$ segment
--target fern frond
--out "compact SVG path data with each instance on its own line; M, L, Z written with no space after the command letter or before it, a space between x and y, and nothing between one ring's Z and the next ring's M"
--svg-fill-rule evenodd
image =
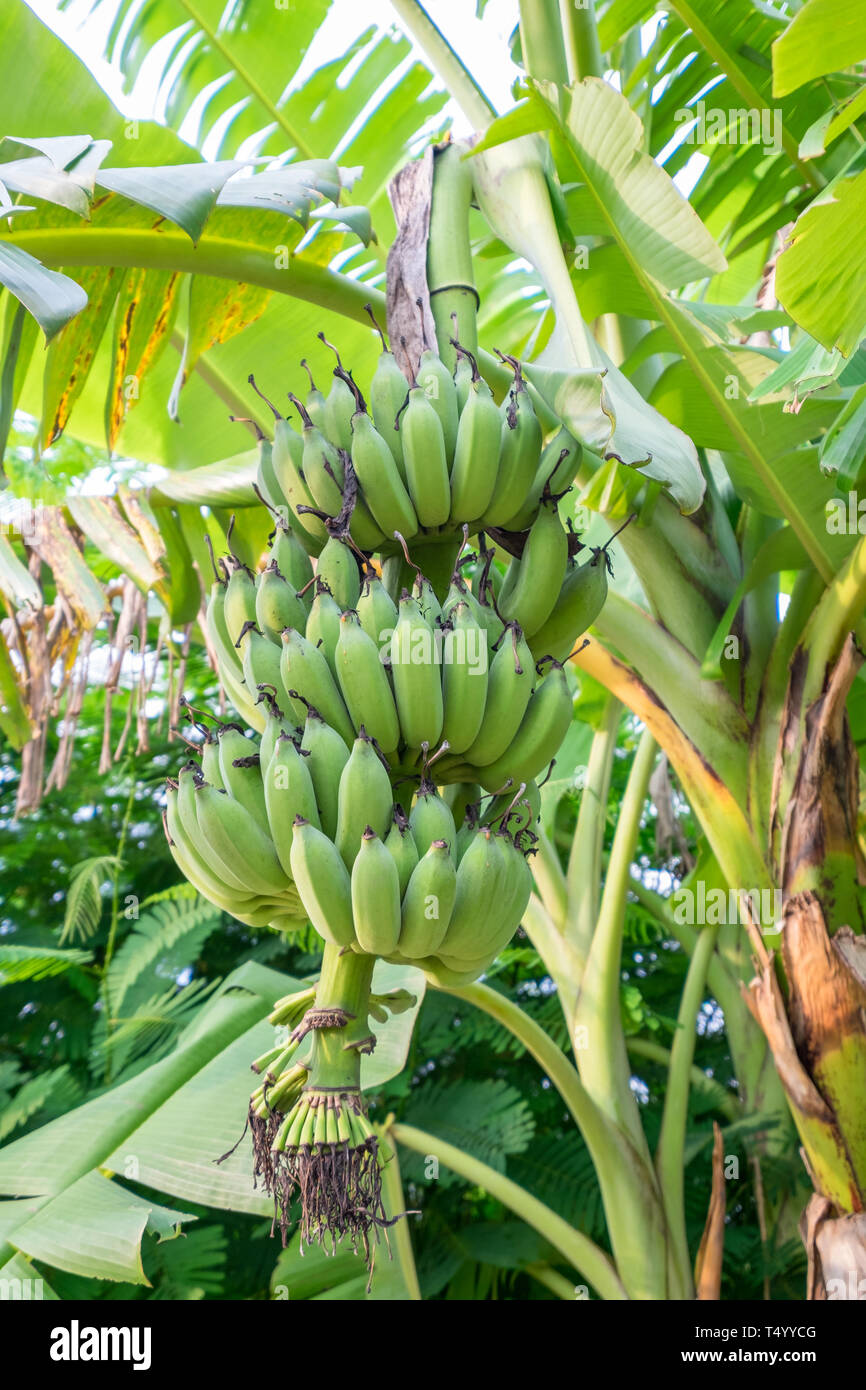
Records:
M103 855L83 860L71 869L63 926L60 937L61 945L70 940L78 939L84 941L92 937L97 930L102 913L101 887L120 866L120 861L116 855Z
M161 902L183 900L195 900L200 896L192 884L186 881L182 881L145 898L141 905L142 908L148 908Z
M193 890L192 894L157 902L151 911L139 919L111 962L107 982L109 1004L112 1014L119 1013L131 988L149 973L151 977L147 983L151 989L158 984L157 970L163 980L196 960L203 942L221 923L222 913Z
M40 980L61 974L73 966L86 964L92 961L92 953L76 949L66 949L6 944L0 944L0 986L31 979Z
M501 1172L505 1171L507 1155L523 1153L529 1146L535 1130L535 1120L527 1101L504 1081L478 1082L465 1080L426 1087L414 1093L406 1112L406 1122L437 1135L483 1161ZM423 1159L416 1164L414 1154L407 1164L407 1176L415 1176L423 1167ZM443 1169L439 1180L444 1183L458 1180Z

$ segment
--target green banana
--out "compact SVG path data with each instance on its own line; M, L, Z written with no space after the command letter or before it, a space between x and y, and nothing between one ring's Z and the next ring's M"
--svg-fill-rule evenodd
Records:
M172 856L183 874L202 895L217 907L242 921L254 926L262 915L261 900L258 896L238 892L228 887L212 873L207 862L200 856L187 836L179 818L177 807L177 791L169 786L166 797L165 828L167 839ZM261 920L260 925L267 925L267 916Z
M323 549L317 560L316 569L317 578L325 582L341 610L356 608L360 593L360 577L357 559L351 548L341 540L331 537Z
M345 451L350 451L352 444L352 417L355 410L355 398L350 388L341 376L335 371L332 384L324 404L324 422L323 431L327 437Z
M427 399L439 418L444 440L446 455L449 462L453 458L458 431L459 411L456 388L452 375L437 353L425 348L421 355L416 377L417 386L423 389Z
M344 469L338 449L315 424L298 398L289 393L289 397L301 417L303 428L303 449L301 460L300 474L315 506L331 518L336 517L341 511L343 499Z
M366 578L356 608L361 627L375 643L379 652L388 643L397 621L398 613L397 607L379 578L370 573Z
M507 778L508 788L492 798L481 816L481 823L496 828L514 821L519 824L520 831L531 830L540 818L541 801L539 788L535 780L520 784L512 778Z
M220 751L218 737L211 730L206 730L202 750L202 760L201 769L204 779L219 790L225 790L220 764Z
M402 922L398 945L401 954L410 958L419 958L436 952L447 934L457 895L457 871L445 840L435 840L419 860L406 888L402 905Z
M370 954L386 956L396 948L401 929L401 901L397 867L391 855L376 832L368 824L363 833L360 846L351 871L351 895L355 932L360 949Z
M290 511L289 522L300 543L306 549L310 543L316 554L329 537L321 520L310 512L298 509L315 507L316 503L303 472L304 442L286 419L277 413L275 421L272 459L273 469Z
M448 742L450 755L462 753L472 745L481 730L487 696L488 674L488 654L486 630L479 626L468 603L462 600L449 610L448 625L445 629L442 656L442 680L444 711L442 738Z
M385 840L385 845L394 860L397 867L401 901L405 893L410 877L418 861L418 852L403 809L399 804L395 804L393 811L393 822Z
M386 836L391 822L393 802L390 779L369 738L363 730L355 741L350 756L342 772L339 785L337 825L335 843L346 865L350 870L358 851L364 830L369 825L381 839Z
M315 793L307 758L300 753L290 737L281 734L278 740L264 780L264 797L270 836L283 870L291 877L291 856L294 820L299 816L317 828L321 828Z
M484 959L481 963L462 969L456 969L446 966L440 955L433 955L419 962L428 978L437 986L444 989L453 988L462 988L478 979L492 963L492 959Z
M580 565L574 563L566 575L552 613L543 625L536 630L529 644L538 659L548 654L559 661L565 660L579 638L595 621L605 602L608 586L608 565L606 551L593 551L592 558Z
M325 431L325 397L323 392L317 387L313 377L312 372L306 359L301 359L300 365L307 374L310 385L310 389L305 399L305 406L310 417L318 428Z
M500 919L501 909L500 890L506 875L506 861L496 837L488 828L483 827L476 832L461 859L457 869L455 902L446 934L438 953L471 960L481 955L477 943L489 929L491 922Z
M322 829L331 840L335 838L337 829L340 779L350 755L344 738L324 720L315 708L309 707L301 743L301 750L308 755L307 764L312 781Z
M261 773L263 782L267 775L267 770L276 747L277 740L282 733L291 738L296 734L295 726L284 717L274 694L265 688L259 698L266 711L266 716L259 747ZM213 777L209 776L203 764L206 779L216 785Z
M450 481L451 493L450 519L453 523L472 522L483 516L494 496L498 476L503 423L489 387L480 375L475 359L463 349L458 350L471 363L471 379L466 402L461 409Z
M270 549L271 557L275 561L280 572L298 593L306 588L313 578L313 571L309 555L290 526L278 516Z
M400 726L393 694L377 645L362 628L355 613L345 611L340 620L340 634L335 653L336 674L343 697L356 731L365 726L368 734L386 754L396 751L400 740Z
M181 767L178 776L177 813L183 836L176 836L191 849L206 868L208 875L224 895L238 894L249 898L253 894L245 878L234 873L230 865L215 857L211 847L199 824L197 790L203 783L203 779L196 765L190 762Z
M484 717L479 734L464 754L465 762L475 768L487 766L506 752L522 721L532 690L535 674L535 668L531 653L517 624L509 624L503 632L499 647L490 666Z
M511 777L515 785L529 782L549 764L561 746L570 726L573 715L573 702L563 667L556 661L531 695L522 721L509 747L501 757L479 770L478 779L487 792L499 788L507 777Z
M435 636L431 627L422 614L419 604L404 589L390 646L391 670L396 705L404 741L411 749L419 749L425 741L431 749L438 745L443 723L443 708L442 687Z
M400 422L408 490L421 526L431 528L443 525L448 521L451 504L449 472L442 428L439 417L428 400L422 388L414 387L409 393L408 404Z
M320 714L344 739L350 748L355 738L355 732L344 703L332 675L325 656L298 631L287 628L282 635L282 651L280 659L281 687L285 690L288 705L300 724L305 718L305 703L313 706Z
M272 457L272 444L263 435L259 442L259 453L257 469L257 486L266 503L275 511L286 504L273 468Z
M532 887L532 876L523 854L516 846L511 836L504 832L496 832L493 837L502 856L502 871L497 912L490 915L485 926L479 930L473 950L475 955L489 954L494 957L504 948L519 925L528 903Z
M442 609L432 584L419 567L416 571L412 589L412 596L417 603L424 618L433 630L442 621Z
M276 692L276 697L281 706L289 699L281 675L281 649L260 633L254 623L249 623L242 632L239 640L246 688L254 698L261 687L272 687Z
M386 537L392 538L396 530L409 539L418 531L418 517L390 447L367 414L360 411L352 417L351 459L367 505L374 520Z
M236 644L244 624L256 620L256 590L253 577L246 567L233 561L230 575L224 596L223 611L226 630L232 643Z
M306 610L292 585L283 576L276 561L271 559L263 572L259 575L256 586L255 607L255 617L260 629L272 641L279 646L281 633L284 627L303 627L306 617Z
M454 782L443 789L442 796L450 807L456 826L461 827L470 807L475 805L483 795L480 785L474 782Z
M293 840L290 858L292 873L303 906L313 927L325 941L342 948L352 947L356 944L353 924L350 877L345 865L332 841L313 825L298 816L293 825Z
M515 371L515 382L502 423L501 446L498 472L490 504L484 512L483 526L487 528L502 526L523 503L532 484L539 466L542 449L542 430L516 359L505 359L510 361Z
M468 401L474 376L473 369L468 357L458 355L454 375L455 391L458 403L458 410L462 413Z
M233 797L252 815L265 834L269 833L268 821L264 798L257 746L254 742L250 742L236 726L229 724L223 726L218 733L218 752L222 786Z
M582 458L582 445L563 427L553 437L542 451L534 477L513 515L501 524L502 529L518 532L528 529L536 517L541 500L545 492L554 497L559 497L569 488L580 466Z
M538 515L529 532L517 567L515 580L506 594L504 587L498 599L498 609L505 619L518 621L529 638L542 627L556 607L568 563L568 536L559 517L556 502L542 501Z
M315 596L306 622L305 635L308 642L323 653L332 673L336 676L335 654L340 632L341 608L335 600L326 582L317 576L315 586Z
M384 338L380 333L383 348L372 377L369 393L370 407L373 420L377 430L388 446L404 482L406 477L403 455L403 440L396 423L398 414L405 404L409 389L407 381L394 356L386 349Z
M438 793L434 784L425 776L422 780L409 817L409 824L419 856L423 858L434 841L444 841L448 846L452 859L456 860L456 843L457 833L452 813L447 803Z
M279 895L291 885L280 864L270 837L263 832L248 811L228 794L203 784L195 792L198 824L218 863L222 863L248 886L248 891L265 895Z

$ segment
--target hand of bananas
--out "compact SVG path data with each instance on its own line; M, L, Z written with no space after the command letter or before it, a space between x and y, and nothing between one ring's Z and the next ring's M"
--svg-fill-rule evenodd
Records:
M386 557L398 555L397 532L406 540L441 541L469 526L472 534L493 529L521 533L529 529L539 512L543 495L559 497L569 488L581 462L581 445L563 428L546 443L518 361L503 357L514 372L514 387L499 407L472 354L455 342L460 358L455 379L433 351L423 352L414 382L410 386L391 352L383 350L369 387L369 405L351 376L339 362L327 397L313 385L305 403L290 394L302 426L300 434L272 404L275 421L273 447L261 450L258 489L273 509L288 514L292 529L309 555L319 555L341 514L348 509L348 532L359 549Z
M310 702L301 728L286 721L271 691L265 691L266 727L260 738L247 738L235 724L205 731L201 767L189 761L167 787L166 825L171 851L181 869L205 897L249 925L291 930L309 919L324 941L338 948L419 965L444 982L473 978L488 965L517 928L530 893L530 875L524 858L536 839L532 829L538 806L534 783L510 796L466 800L472 789L455 787L446 801L425 771L403 810L385 762L364 726L347 743ZM453 808L459 808L459 831Z

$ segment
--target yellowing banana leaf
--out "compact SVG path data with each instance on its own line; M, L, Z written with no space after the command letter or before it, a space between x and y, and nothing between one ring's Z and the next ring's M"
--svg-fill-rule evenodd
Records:
M106 436L109 452L113 451L125 419L142 394L145 378L168 342L177 308L176 298L180 280L179 272L137 269L130 272L119 291L115 307L114 336L112 355L112 370L109 380L105 408Z
M142 591L146 592L157 585L161 573L150 560L135 533L124 519L114 499L80 495L73 495L67 498L67 506L76 524L93 544L123 572L128 573Z
M87 380L95 355L109 320L117 295L121 274L115 267L77 267L73 276L88 296L87 304L80 314L63 328L49 345L45 361L42 396L42 420L40 434L43 448L47 448L62 432Z
M17 607L28 605L36 610L42 607L42 595L40 587L26 566L19 558L4 534L0 530L0 591Z
M4 637L0 633L0 727L14 749L19 752L33 735L33 730L28 712L23 700L16 669L13 663Z
M52 571L56 585L74 613L79 624L86 630L94 628L106 611L106 600L101 587L88 568L58 507L42 509L38 530L32 546Z

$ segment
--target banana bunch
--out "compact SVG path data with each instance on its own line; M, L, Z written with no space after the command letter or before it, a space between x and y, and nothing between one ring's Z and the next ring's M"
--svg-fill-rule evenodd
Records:
M532 780L550 763L568 728L573 703L561 663L603 604L607 582L606 557L599 551L581 565L568 558L566 534L555 512L543 503L520 558L513 561L498 589L477 597L456 568L443 604L421 572L395 603L379 576L343 541L330 537L318 558L314 577L308 559L289 532L278 526L266 567L255 577L231 557L223 561L225 577L214 584L208 606L208 626L225 687L242 716L264 737L269 722L265 691L286 714L285 733L304 727L310 708L350 747L363 726L393 770L416 772L428 750L441 749L437 780L479 782L485 790ZM558 527L562 546L553 545Z
M369 387L368 402L338 357L327 397L312 382L305 402L289 393L303 427L299 433L269 401L275 419L273 447L261 450L258 483L260 493L274 511L285 513L303 551L316 556L341 525L362 552L397 556L397 538L447 537L468 524L472 533L493 528L523 532L534 522L544 496L558 496L568 490L581 462L581 445L562 428L545 446L542 429L517 359L502 357L514 371L514 385L500 408L471 353L455 342L459 365L454 377L435 351L423 351L414 381L410 385L382 337L382 350Z
M423 776L407 816L402 804L394 801L390 779L369 737L362 731L342 771L338 793L336 829L332 835L300 814L294 821L290 862L293 878L309 919L324 940L340 948L419 966L440 979L473 979L484 971L517 929L529 899L531 876L525 859L537 839L531 828L537 814L523 787L498 813L498 821L478 825L479 804L465 807L470 817L458 827L452 807L427 776Z

